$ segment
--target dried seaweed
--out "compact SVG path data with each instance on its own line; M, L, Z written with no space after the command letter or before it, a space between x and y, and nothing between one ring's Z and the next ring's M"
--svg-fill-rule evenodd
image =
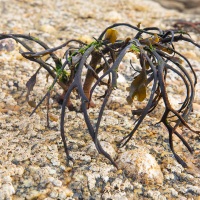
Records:
M184 41L190 43L199 48L200 45L193 41L185 32L178 30L161 30L156 27L149 27L142 29L136 26L124 23L118 23L108 27L100 34L99 38L94 40L91 44L86 44L78 40L70 40L59 46L54 48L48 47L45 43L30 35L10 34L0 34L0 40L10 38L21 44L26 51L20 51L21 55L25 58L39 64L39 68L26 84L28 89L27 96L27 101L29 101L28 97L36 82L36 76L40 69L44 68L54 80L45 95L35 107L31 114L32 115L47 97L47 119L49 110L49 100L52 89L57 82L63 90L63 97L60 126L61 128L61 135L68 162L71 158L68 151L64 127L65 119L66 106L73 110L73 106L70 100L71 94L76 91L81 101L81 109L90 135L99 153L104 155L116 167L118 166L111 157L102 147L98 138L99 129L104 110L112 91L117 87L118 69L121 62L123 62L124 56L129 52L137 55L141 68L137 70L133 68L135 75L128 89L127 103L133 104L136 96L138 101L147 101L146 105L143 109L133 110L132 113L138 115L135 125L129 134L124 137L119 143L119 147L126 145L143 121L147 114L154 110L162 99L164 103L165 109L160 121L164 124L168 131L169 135L169 144L175 158L182 166L187 167L187 164L178 156L173 147L173 133L181 140L188 150L192 153L192 149L184 138L177 132L177 127L184 126L194 133L199 134L200 132L195 130L188 125L187 120L192 110L195 92L195 86L197 82L197 77L193 68L188 59L176 50L175 51L174 42ZM173 108L170 102L166 87L166 82L170 71L177 75L182 81L185 86L185 98L178 109ZM105 94L101 97L103 101L100 107L98 118L96 124L92 124L91 120L88 113L88 108L96 105L92 101L95 88L102 85L106 86ZM132 29L133 33L136 32L135 37L122 40L117 39L118 36L117 27L123 27ZM62 48L67 48L64 57L62 64L60 57L59 59L54 52ZM27 42L32 41L45 50L36 53ZM47 54L53 61L55 65L49 65L47 61L41 58ZM82 80L84 67L88 71L83 82ZM189 66L189 70L182 65L183 62ZM172 116L177 118L175 121L170 120ZM146 94L150 88L150 95Z

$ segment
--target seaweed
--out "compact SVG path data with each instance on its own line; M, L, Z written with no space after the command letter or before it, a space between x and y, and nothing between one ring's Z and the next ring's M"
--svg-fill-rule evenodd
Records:
M143 121L146 116L155 109L161 100L164 102L165 110L160 120L169 132L169 144L172 152L177 161L184 167L188 166L175 151L173 145L173 134L177 136L192 154L192 149L183 136L178 133L177 128L180 126L184 126L188 129L196 134L200 133L189 126L187 120L191 112L195 94L195 86L197 82L197 77L193 68L189 60L183 55L175 49L174 43L181 41L190 43L200 49L200 45L193 41L186 32L179 30L161 30L156 27L149 27L142 29L138 26L134 26L126 23L117 23L108 27L102 32L98 38L94 38L94 41L88 44L81 41L72 39L57 47L51 48L42 41L30 35L14 34L0 34L0 40L10 38L21 44L26 51L20 50L21 55L28 60L38 63L40 66L35 73L29 80L26 85L28 89L26 99L34 108L30 115L32 115L44 101L47 97L47 117L48 125L49 100L51 92L56 83L63 89L62 100L62 106L60 124L60 131L68 163L71 158L67 146L64 125L66 121L65 117L66 107L70 110L74 109L73 105L70 99L72 93L76 91L81 100L81 106L80 110L83 114L90 135L95 145L98 152L103 155L116 167L118 166L111 157L102 147L98 137L99 129L101 121L107 102L113 91L117 86L118 70L126 54L130 52L136 55L140 64L140 69L135 69L130 60L130 64L135 75L130 85L127 89L129 92L127 99L127 104L133 104L136 96L138 101L145 101L147 102L144 108L132 111L133 115L139 115L132 130L119 143L119 147L123 147L127 144ZM182 81L185 86L185 98L178 109L172 107L167 90L166 82L170 72L176 74ZM36 77L41 68L45 69L54 80L44 96L37 105L29 101L29 95L36 82ZM94 92L97 86L105 86L105 94L101 96L102 100L97 121L93 124L88 113L88 109L96 106L93 100ZM133 33L136 32L134 38L118 39L117 27L125 27L131 29ZM28 41L32 41L44 49L43 51L35 52L30 46ZM62 48L67 48L62 59L57 57L55 52ZM53 59L53 65L47 62L48 59ZM184 67L183 63L187 64L189 69ZM85 68L87 71L86 75L82 72ZM42 58L48 54L47 60ZM147 96L147 91L151 92Z

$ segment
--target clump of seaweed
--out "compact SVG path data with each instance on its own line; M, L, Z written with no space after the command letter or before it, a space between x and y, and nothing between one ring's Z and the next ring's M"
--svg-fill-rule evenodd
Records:
M37 38L30 35L14 34L0 34L0 40L10 38L21 44L26 51L20 51L21 55L28 60L38 63L39 67L35 73L29 80L26 85L28 90L26 98L29 104L33 104L29 99L29 95L36 82L36 76L43 67L54 80L45 95L35 107L31 114L32 115L42 103L45 99L49 100L51 91L56 83L63 89L62 100L62 107L60 124L61 130L61 135L68 162L70 158L66 142L64 126L65 118L66 106L71 110L75 109L70 99L71 94L76 91L81 100L81 109L90 135L99 153L103 155L110 160L113 165L117 167L117 165L111 157L102 147L98 138L99 128L105 107L112 92L117 86L118 70L119 66L127 52L131 52L137 55L140 65L140 70L132 68L136 73L128 89L129 93L127 100L128 104L132 104L136 96L138 101L148 100L143 109L133 110L132 113L139 116L131 132L127 135L119 142L119 146L123 146L127 144L146 116L155 109L162 99L164 103L165 109L160 121L164 124L168 131L169 135L169 144L175 158L182 166L187 167L187 165L177 154L174 150L173 143L173 133L179 138L192 154L192 149L183 137L177 132L177 127L184 126L194 133L199 134L200 132L195 130L188 125L187 121L188 117L192 110L195 92L195 86L197 82L197 78L192 66L188 59L176 50L174 46L174 42L184 41L190 43L199 48L200 45L193 41L186 32L175 30L169 30L163 31L156 27L141 28L124 23L118 23L108 27L100 34L99 38L94 38L94 41L88 44L78 40L70 40L59 46L51 48ZM182 81L185 86L185 98L178 109L173 108L170 102L166 87L166 81L169 76L169 72L176 74ZM103 99L96 124L92 124L88 112L88 108L95 106L92 100L93 94L96 87L102 85L106 86L105 94L101 98ZM134 37L121 40L117 39L118 33L116 27L125 27L137 32ZM30 46L27 41L31 41L41 46L44 50L36 53ZM58 49L67 48L62 59L58 58L55 53ZM83 69L87 70L83 83ZM189 66L189 70L183 66L184 61ZM147 88L150 88L150 94L147 96ZM51 57L53 64L47 62ZM43 59L47 54L49 58Z

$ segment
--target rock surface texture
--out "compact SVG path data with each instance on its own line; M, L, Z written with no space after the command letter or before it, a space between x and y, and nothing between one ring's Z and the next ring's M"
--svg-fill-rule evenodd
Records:
M137 100L131 108L126 102L126 79L131 71L126 66L130 59L128 54L122 66L118 81L118 89L115 90L105 111L99 133L99 139L104 147L120 165L119 171L102 156L98 154L88 133L82 114L67 110L65 127L70 153L74 160L70 163L70 167L66 167L66 157L60 136L59 125L60 107L53 97L62 92L57 85L50 100L50 129L46 125L46 106L42 105L33 116L29 118L32 108L26 103L26 83L39 66L24 59L19 53L19 45L10 40L6 40L0 43L0 200L52 200L56 199L65 200L91 199L119 200L146 199L163 200L167 199L200 200L200 147L199 138L188 130L180 128L180 132L194 149L194 154L190 155L179 139L175 138L174 146L177 152L188 163L189 168L185 169L176 162L170 150L168 142L168 133L162 124L155 125L159 120L163 109L163 105L147 117L129 143L124 148L118 148L116 144L130 131L136 118L132 117L131 110L139 106ZM114 1L100 0L11 0L0 0L0 32L31 34L43 40L52 47L58 46L69 39L81 39L85 41L90 41L97 36L108 26L117 22L124 22L136 25L141 22L142 27L156 26L162 29L170 29L177 20L200 21L200 16L193 13L186 14L164 8L154 1L146 0L118 0ZM175 47L189 58L197 74L199 81L197 85L194 110L189 118L189 124L200 130L200 51L188 45L183 48ZM38 102L43 96L48 88L45 70L38 74L36 85L31 93L31 98ZM174 87L169 89L170 96L175 104L180 101L180 96L185 88L172 76L170 81ZM120 37L124 38L132 34L130 30L120 29ZM98 115L99 110L95 108L90 110L90 115L95 121ZM193 39L200 42L200 33L195 33L190 29L190 34ZM186 1L175 1L182 4L185 11ZM98 104L100 100L96 99L94 103ZM78 100L74 98L74 102L78 104Z

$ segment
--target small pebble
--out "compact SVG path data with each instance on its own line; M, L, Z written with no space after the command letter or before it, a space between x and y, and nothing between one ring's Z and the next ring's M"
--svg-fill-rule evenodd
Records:
M62 181L55 179L55 181L54 179L52 183L56 186L59 187L63 186L62 185Z

